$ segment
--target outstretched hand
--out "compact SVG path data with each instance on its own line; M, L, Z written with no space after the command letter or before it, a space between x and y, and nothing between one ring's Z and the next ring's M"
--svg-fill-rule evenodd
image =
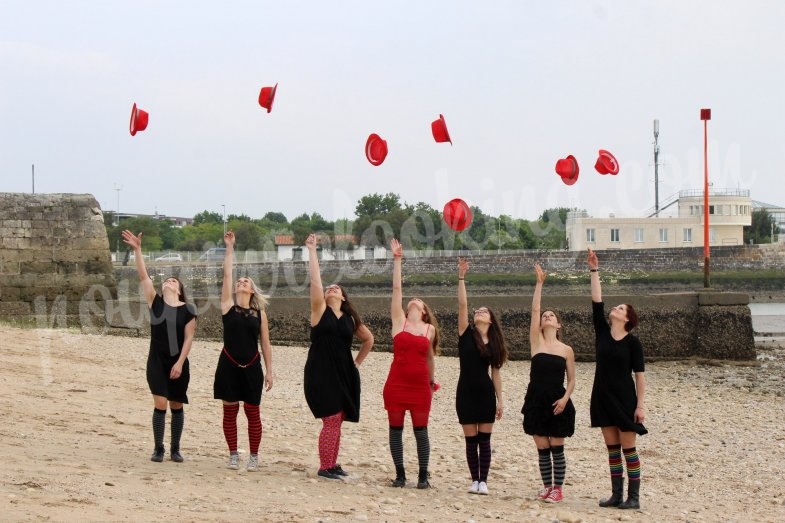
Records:
M390 243L391 250L394 258L402 258L403 254L403 250L402 246L398 240L393 238Z
M236 240L235 233L232 231L227 231L224 235L223 240L224 238L224 242L227 247L232 247L233 249Z
M136 236L128 230L122 230L121 234L123 242L125 243L135 250L141 247L141 241L143 233L141 232Z
M590 248L588 248L588 251L587 262L590 269L598 269L598 267L599 261L595 252Z
M305 243L306 247L310 250L312 250L316 249L317 245L316 236L314 233L310 233L306 239Z
M547 274L546 272L542 270L541 266L537 263L535 266L536 281L541 284L545 281Z
M468 270L469 266L469 262L466 258L460 257L458 259L458 277L460 278L464 278L466 273Z

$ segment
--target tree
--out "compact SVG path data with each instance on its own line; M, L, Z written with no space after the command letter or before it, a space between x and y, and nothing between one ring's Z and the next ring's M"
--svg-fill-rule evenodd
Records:
M751 225L744 228L744 242L759 244L772 242L772 232L778 234L779 230L774 217L768 213L766 209L754 209L751 215Z
M193 219L193 225L196 226L207 223L216 223L221 224L223 223L223 219L220 213L205 210L201 212L196 214Z
M273 223L280 224L288 224L288 220L284 214L279 212L267 212L262 219Z

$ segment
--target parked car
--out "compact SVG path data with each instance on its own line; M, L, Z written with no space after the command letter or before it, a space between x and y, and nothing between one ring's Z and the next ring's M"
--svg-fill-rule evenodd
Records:
M199 261L223 261L226 253L226 248L211 248L200 256Z
M129 256L129 261L135 261L135 253L133 252L131 252ZM142 256L143 260L150 260L150 255L148 254L143 254Z
M177 253L168 253L168 254L160 256L155 259L156 262L182 262L183 260L181 254Z

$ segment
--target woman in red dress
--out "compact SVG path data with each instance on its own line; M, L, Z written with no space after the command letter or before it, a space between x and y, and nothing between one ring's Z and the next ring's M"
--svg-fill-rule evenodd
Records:
M410 299L404 311L403 302L401 269L403 250L399 242L393 238L391 245L393 256L393 288L391 306L393 349L393 359L383 393L385 408L388 412L390 449L397 476L392 485L396 487L404 487L406 483L402 438L405 412L410 412L417 448L419 469L417 489L429 489L428 473L430 446L427 428L433 392L437 389L434 377L435 364L434 357L438 352L440 335L437 319L429 307L419 298Z

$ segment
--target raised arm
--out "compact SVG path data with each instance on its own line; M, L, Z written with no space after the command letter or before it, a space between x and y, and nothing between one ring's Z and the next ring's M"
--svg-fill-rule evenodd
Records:
M543 271L539 264L535 264L535 268L536 282L532 300L530 327L530 349L533 354L539 347L542 334L540 326L541 320L541 298L543 286L547 273Z
M306 240L305 244L309 252L309 278L311 317L310 315L311 326L316 326L319 322L326 308L326 305L320 272L320 268L317 253L317 246L316 235L311 233Z
M260 317L260 340L262 356L265 366L265 390L268 391L272 388L273 384L272 350L269 334L269 328L267 315L265 310L259 311Z
M234 301L232 293L233 279L233 269L232 265L235 236L233 231L229 231L224 234L224 241L226 248L223 264L223 281L221 295L221 306L222 314L226 314L234 305Z
M458 332L459 336L463 334L469 326L468 313L468 303L467 294L465 286L465 275L469 266L469 262L463 257L458 258Z
M128 245L134 250L135 264L140 281L140 285L148 307L152 306L152 303L156 293L152 281L147 273L141 249L141 242L143 233L141 232L136 236L128 230L123 230L121 234L124 243Z
M591 291L592 301L598 303L602 302L601 286L598 269L599 262L596 253L590 248L588 248L588 255L587 262L590 270L591 286Z
M402 262L403 250L399 241L393 238L390 245L393 256L393 280L391 304L392 336L394 336L402 330L405 320L405 315L402 303L403 299L402 286Z

